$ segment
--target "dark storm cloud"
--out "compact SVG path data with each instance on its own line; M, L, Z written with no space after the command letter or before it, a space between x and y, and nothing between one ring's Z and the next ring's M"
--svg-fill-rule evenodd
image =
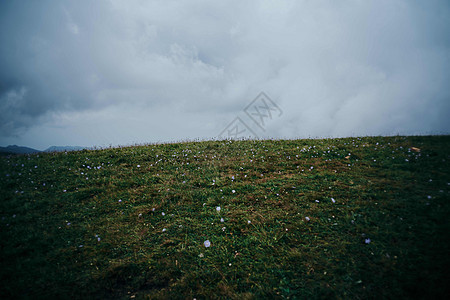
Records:
M0 80L2 84L0 97L1 129L3 135L15 134L17 130L31 125L49 111L83 109L90 106L89 94L98 87L90 86L87 77L91 72L92 65L83 45L78 41L68 38L70 26L67 15L63 7L52 1L38 2L12 1L2 5L0 23L0 42L3 46L0 55L0 63L2 67L0 73Z
M38 132L47 143L52 143L52 135L77 136L75 143L107 142L112 139L120 143L166 138L178 139L199 136L213 137L262 90L275 98L284 111L283 118L270 126L265 134L275 137L330 136L384 134L449 133L450 91L448 87L450 80L450 6L448 1L238 1L217 2L195 0L189 1L106 1L3 1L0 8L0 137L4 141L25 141Z

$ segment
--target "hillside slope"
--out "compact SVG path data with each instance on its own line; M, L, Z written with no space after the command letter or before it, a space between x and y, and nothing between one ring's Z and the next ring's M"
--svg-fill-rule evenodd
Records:
M448 285L450 214L450 136L431 136L427 137L374 137L314 140L258 141L216 141L155 145L60 153L50 153L0 158L1 298L117 298L306 298L310 299L339 298L357 299L378 298L442 298L450 293Z

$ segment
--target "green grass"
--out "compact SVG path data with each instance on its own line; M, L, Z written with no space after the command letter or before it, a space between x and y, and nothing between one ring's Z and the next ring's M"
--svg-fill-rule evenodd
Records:
M141 146L76 152L0 157L0 238L1 242L0 295L2 299L30 298L123 299L229 298L233 299L288 298L292 299L443 298L449 294L450 212L450 136L411 137L375 137L311 140L235 141L213 141ZM203 244L207 239L212 243L207 249ZM411 147L420 147L420 152L411 151Z

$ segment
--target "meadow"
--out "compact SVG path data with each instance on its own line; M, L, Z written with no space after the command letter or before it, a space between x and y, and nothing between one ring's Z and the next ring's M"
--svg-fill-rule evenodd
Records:
M5 299L322 299L439 299L449 295L450 239L450 136L395 136L330 139L211 141L158 144L56 153L46 153L0 157L0 298Z

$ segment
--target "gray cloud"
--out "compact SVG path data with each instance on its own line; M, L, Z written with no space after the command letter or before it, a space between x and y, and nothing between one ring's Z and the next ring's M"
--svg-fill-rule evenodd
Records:
M285 112L281 118L272 122L261 136L274 137L335 136L377 134L450 133L450 89L446 88L450 80L450 6L447 1L280 1L239 1L215 2L195 0L189 1L106 1L42 1L38 3L22 1L6 1L0 4L0 124L0 143L20 143L43 148L50 144L120 144L201 137L215 137L261 91L267 92Z

